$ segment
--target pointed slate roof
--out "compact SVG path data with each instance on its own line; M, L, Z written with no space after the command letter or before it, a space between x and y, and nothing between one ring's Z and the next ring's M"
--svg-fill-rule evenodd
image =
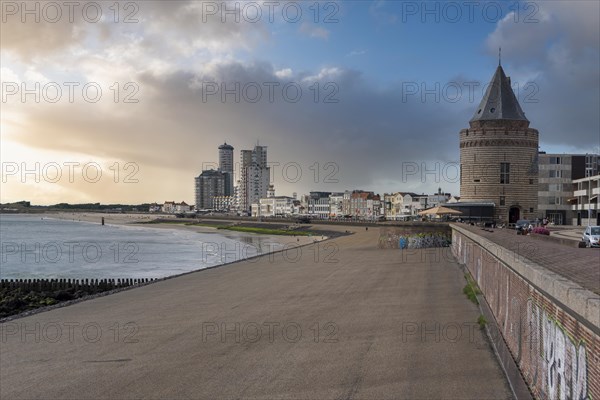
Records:
M501 66L499 65L488 87L484 96L471 121L508 120L513 120L528 121L523 112L511 87L510 79L505 74Z

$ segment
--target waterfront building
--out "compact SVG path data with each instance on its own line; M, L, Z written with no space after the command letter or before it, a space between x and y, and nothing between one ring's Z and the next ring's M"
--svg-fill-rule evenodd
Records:
M329 218L338 218L343 217L343 206L344 192L334 192L329 195Z
M230 145L225 142L223 145L219 146L219 171L225 174L225 179L224 196L234 196L234 154L233 156L234 147Z
M167 201L162 205L161 210L163 213L167 213L172 214L190 212L193 207L189 205L185 202L183 201L180 203L176 203L173 201Z
M331 192L326 192L314 191L310 193L308 199L308 215L321 219L328 219L330 215L330 198Z
M197 210L208 209L214 209L213 202L215 197L220 197L225 196L226 174L220 171L214 170L206 170L201 173L201 175L195 178L195 188L196 208Z
M267 163L267 147L256 145L253 150L241 150L241 166L239 186L239 210L243 213L251 213L251 208L252 204L258 204L261 198L266 198L267 193L270 183L270 169Z
M598 154L548 154L544 152L539 152L539 173L538 206L540 218L546 218L557 225L569 225L577 220L577 210L573 209L570 202L574 197L574 191L578 189L574 181L583 178L598 175Z
M480 104L469 122L469 128L460 131L460 163L461 167L460 184L460 203L476 204L481 203L493 204L492 219L502 223L513 223L520 219L535 219L538 215L538 156L539 134L537 130L529 127L530 122L525 116L511 87L510 78L505 75L503 68L499 64Z
M574 216L571 222L574 225L583 226L592 225L600 225L600 210L598 202L600 195L600 174L596 174L596 175L574 180L573 183L575 185L574 198L572 202L571 207L574 212Z

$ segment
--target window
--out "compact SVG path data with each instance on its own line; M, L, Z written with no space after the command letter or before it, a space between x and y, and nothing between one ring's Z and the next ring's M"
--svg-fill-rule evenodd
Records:
M561 157L550 157L549 160L550 164L558 165L561 164Z
M562 199L559 197L549 197L549 199L548 204L553 205L558 205L562 204Z
M534 180L533 179L529 179L529 184L532 185L534 184Z
M549 184L549 191L554 192L558 192L562 191L562 184Z
M562 176L561 172L563 171L557 170L550 170L549 173L549 177L552 178L561 178Z
M505 196L501 196L500 198L500 202L499 202L501 206L504 206L505 204Z
M529 210L530 213L533 213L534 212L534 208L532 206Z
M510 182L510 163L501 163L500 166L500 183L503 184L509 184Z

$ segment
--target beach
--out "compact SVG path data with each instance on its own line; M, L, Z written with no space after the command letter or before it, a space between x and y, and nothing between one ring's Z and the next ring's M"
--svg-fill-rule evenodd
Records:
M189 225L179 222L175 216L162 214L158 215L142 214L99 213L65 212L63 213L48 213L40 214L41 218L52 218L66 220L77 221L101 224L103 217L105 224L142 226L146 228L159 229L168 229L181 230L202 233L216 233L220 235L232 238L239 238L250 235L261 235L259 234L247 233L223 230L207 226ZM321 235L306 236L280 235L269 235L271 239L284 246L290 246L295 243L300 246L306 245L324 240L328 238L325 234ZM148 223L158 218L163 219L172 219L174 223L169 223L165 222L153 224ZM339 229L328 229L337 231Z

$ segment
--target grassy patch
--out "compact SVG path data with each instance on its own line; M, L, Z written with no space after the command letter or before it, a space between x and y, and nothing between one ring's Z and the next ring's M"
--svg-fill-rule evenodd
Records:
M467 285L463 288L463 293L475 304L479 304L477 297L478 294L481 294L481 292L477 286L476 282L467 274L465 274L465 277L467 281Z
M264 228L254 227L232 226L219 226L218 229L223 229L233 231L249 233L265 234L272 235L302 236L311 236L313 232L289 230Z
M202 227L219 228L217 229L223 228L223 225L212 224L204 223L186 223L185 226L195 226Z
M154 220L136 222L139 224L177 224L181 225L183 224L190 223L189 222L181 220L171 220L167 221L167 220L156 219Z
M479 323L480 329L484 329L487 323L487 322L486 318L482 315L479 315L478 319L477 320L478 325Z

